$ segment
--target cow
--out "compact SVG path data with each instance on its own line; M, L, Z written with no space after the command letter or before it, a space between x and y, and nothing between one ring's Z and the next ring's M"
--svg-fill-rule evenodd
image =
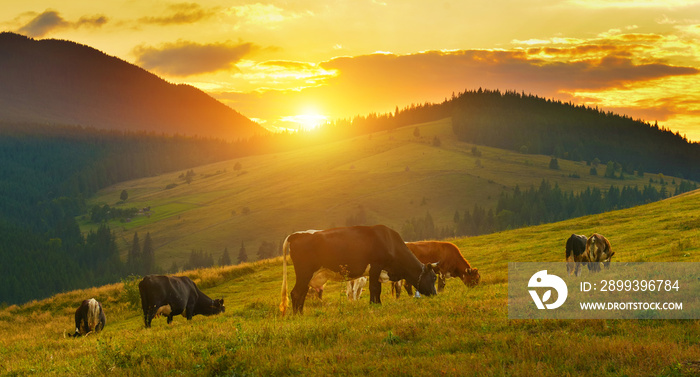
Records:
M193 281L185 276L147 275L139 284L139 288L144 318L145 328L151 327L151 322L154 317L161 312L167 316L167 324L172 323L173 317L181 314L189 320L195 315L201 314L207 316L222 313L225 309L223 298L213 300L199 290Z
M355 301L360 299L363 289L366 286L367 278L363 276L347 282L346 294L349 300L353 300Z
M104 327L106 323L106 317L100 303L92 297L91 299L83 301L75 313L75 333L71 336L76 337L94 332L96 333L101 331Z
M589 270L591 270L591 266L589 258L588 253L586 253L587 236L583 235L572 234L566 241L565 252L567 264L567 274L570 275L573 271L577 277L581 274L580 267L580 263L587 263Z
M610 243L604 236L595 233L589 237L586 243L586 248L585 252L592 263L592 271L601 271L600 264L602 261L605 268L609 268L609 266L611 259L615 253L612 251Z
M477 268L472 268L468 261L464 258L459 249L455 244L449 242L439 241L422 241L420 242L407 242L406 244L421 263L438 263L439 269L438 292L441 292L444 288L446 279L452 277L458 277L466 286L473 287L477 285L480 281L480 275ZM411 295L410 286L404 286Z
M289 306L287 294L287 255L290 255L295 270L296 282L291 292L292 307L295 314L302 314L305 300L310 282L314 282L313 287L320 287L327 279L340 280L354 279L369 274L370 303L381 304L381 283L383 278L393 281L405 279L422 293L428 296L435 294L435 286L436 275L432 266L422 264L407 247L397 232L383 225L358 226L292 233L285 240L283 246L283 271L281 313L285 314Z

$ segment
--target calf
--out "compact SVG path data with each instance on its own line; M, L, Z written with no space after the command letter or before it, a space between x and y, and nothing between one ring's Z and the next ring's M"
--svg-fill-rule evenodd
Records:
M347 282L346 294L349 300L359 300L363 290L363 289L366 284L367 278L363 276L356 279Z

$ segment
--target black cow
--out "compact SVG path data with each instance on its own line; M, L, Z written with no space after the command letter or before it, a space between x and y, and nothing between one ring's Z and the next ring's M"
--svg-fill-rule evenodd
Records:
M83 301L75 313L75 333L71 336L76 337L83 335L86 335L92 332L100 332L104 327L106 323L106 317L100 303L93 298Z
M573 234L566 240L566 248L567 274L571 275L571 273L575 271L576 276L580 276L580 264L583 263L590 262L589 256L586 252L587 237L584 235L579 235ZM591 269L590 263L587 263L589 270Z
M292 305L294 313L302 313L304 303L309 287L317 288L322 286L326 280L350 280L369 274L370 303L380 303L381 282L385 280L396 281L405 279L421 293L428 296L436 294L435 287L436 275L432 265L423 265L408 248L397 232L383 225L374 226L358 226L317 231L296 232L288 236L283 245L283 274L281 311L283 316L288 306L287 289L287 253L291 256L296 276L296 283L291 292Z
M214 315L225 311L223 298L213 300L200 291L192 280L185 276L177 276L147 275L139 284L139 288L144 316L145 327L148 328L161 307L169 306L169 310L165 310L168 324L172 322L173 316L181 314L189 320L195 315Z

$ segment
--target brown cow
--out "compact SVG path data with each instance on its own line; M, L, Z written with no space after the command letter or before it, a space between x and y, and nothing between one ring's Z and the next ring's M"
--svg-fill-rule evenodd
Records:
M591 271L601 271L600 264L602 261L605 268L609 268L609 266L611 259L615 253L612 251L610 243L604 236L595 233L587 239L585 254L586 253L591 263L592 262Z
M288 236L283 245L283 272L281 312L284 316L288 307L287 286L287 254L291 256L297 281L291 292L293 312L301 314L310 283L314 283L311 287L320 287L327 279L340 280L351 280L369 274L370 303L380 304L381 286L382 275L386 275L390 281L405 279L425 295L434 295L436 275L431 266L422 264L407 247L397 232L383 225L358 226L317 231L297 232Z
M457 277L466 285L472 287L477 285L480 281L480 275L477 268L472 268L468 261L464 258L459 249L455 244L449 242L439 241L423 241L419 242L407 242L406 244L416 257L423 263L438 263L439 272L440 278L438 282L438 293L444 289L446 278ZM411 287L407 287L407 292L410 288Z

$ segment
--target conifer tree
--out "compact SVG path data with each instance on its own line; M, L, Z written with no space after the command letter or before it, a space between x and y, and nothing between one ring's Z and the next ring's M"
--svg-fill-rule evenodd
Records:
M242 241L238 256L238 263L244 263L248 261L248 257L244 244Z
M140 268L142 260L141 250L137 231L135 232L131 247L128 253L127 258L127 268L129 273L133 274L137 274L141 273L141 268Z
M221 257L219 260L219 264L220 266L224 266L231 265L231 259L227 248L225 248Z
M142 253L142 268L144 274L155 273L155 258L153 244L150 234L150 232L148 232L144 241Z

